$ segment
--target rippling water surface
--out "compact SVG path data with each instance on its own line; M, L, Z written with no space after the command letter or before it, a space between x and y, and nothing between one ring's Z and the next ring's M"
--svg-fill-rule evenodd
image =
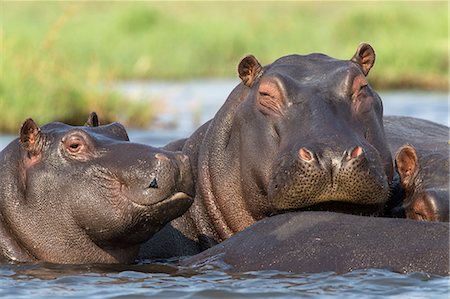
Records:
M236 274L219 271L212 267L201 270L177 269L172 262L156 263L145 262L137 265L100 265L78 266L43 264L0 264L0 298L144 298L148 297L159 298L324 298L334 297L349 298L449 298L450 278L434 276L425 273L401 274L376 269L360 270L345 274L326 273L312 274L295 274L272 271L262 271ZM130 100L149 100L154 102L159 112L158 128L149 130L129 130L132 141L161 146L172 140L188 136L201 124L213 117L237 81L213 81L141 83L132 82L119 85L118 89L130 97ZM416 92L381 92L386 114L408 115L422 118L448 125L448 95L444 93ZM0 150L15 137L16 136L0 136Z
M336 297L357 298L362 296L368 298L448 298L449 279L421 273L409 274L398 274L383 270L360 270L341 275L330 273L308 274L293 274L274 271L264 271L235 274L229 274L219 271L209 270L196 272L191 270L178 270L168 265L144 264L128 266L68 266L45 264L36 265L1 265L0 270L0 298L143 298L147 297L160 298L295 298L299 297L310 298L323 298Z

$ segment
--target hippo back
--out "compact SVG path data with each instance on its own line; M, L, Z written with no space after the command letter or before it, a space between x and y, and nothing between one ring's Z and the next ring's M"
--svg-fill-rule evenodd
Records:
M410 220L359 216L327 212L296 212L269 217L251 226L218 245L183 261L182 265L189 268L216 267L229 272L240 272L270 270L287 271L293 273L306 273L331 272L343 273L358 269L377 268L403 273L424 272L440 275L449 275L449 225L442 223L421 222Z

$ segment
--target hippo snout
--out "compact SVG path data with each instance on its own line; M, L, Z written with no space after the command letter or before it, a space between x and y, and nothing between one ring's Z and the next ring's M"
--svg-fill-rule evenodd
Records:
M330 201L337 201L373 205L383 204L388 196L389 190L388 182L383 170L382 165L370 149L359 145L349 146L346 150L325 151L325 152L316 151L311 147L300 147L294 156L285 154L280 160L269 186L269 197L273 206L277 210L299 209Z
M143 184L144 199L137 203L145 205L152 205L165 200L179 198L189 198L193 197L193 187L190 162L188 157L182 153L162 152L156 152L151 159L155 161L146 169L147 177Z
M298 158L301 163L311 163L315 160L320 163L322 168L326 169L330 168L337 169L345 167L349 164L354 163L359 160L366 160L364 149L360 146L355 146L350 148L343 153L342 157L337 156L336 158L332 156L328 158L324 157L320 159L318 155L310 149L303 147L302 146L298 152Z

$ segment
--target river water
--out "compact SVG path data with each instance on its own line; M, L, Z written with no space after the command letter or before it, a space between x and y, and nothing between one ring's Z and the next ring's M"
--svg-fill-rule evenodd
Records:
M345 274L326 273L312 274L296 274L273 271L266 271L232 274L215 269L196 271L187 269L178 270L169 262L152 263L144 261L135 265L96 265L76 266L43 264L0 264L0 298L186 298L337 298L450 298L450 278L435 276L425 273L401 274L379 269L358 270ZM201 124L214 116L218 109L237 82L233 80L202 80L185 82L154 82L150 83L130 82L119 85L118 90L124 93L133 101L152 101L159 112L159 118L155 128L144 130L129 130L131 141L160 146L172 140L188 136ZM417 91L397 91L395 92L380 92L384 105L385 114L408 115L422 118L448 125L448 95L444 93L436 93ZM0 150L10 142L16 136L0 136Z

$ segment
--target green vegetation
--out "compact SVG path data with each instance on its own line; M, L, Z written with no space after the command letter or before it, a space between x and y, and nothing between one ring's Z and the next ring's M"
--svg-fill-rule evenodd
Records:
M119 120L130 126L146 126L152 118L154 112L147 102L130 102L115 93L112 87L115 81L131 79L188 79L196 77L233 77L238 60L245 54L252 53L263 63L268 63L285 54L319 52L338 58L346 59L351 57L360 41L371 42L377 53L377 62L370 76L371 82L378 88L409 88L448 89L448 2L387 2L231 2L119 2L1 2L1 26L0 131L15 131L26 117L32 116L40 123L58 120L81 125L90 111L97 111L103 120Z

